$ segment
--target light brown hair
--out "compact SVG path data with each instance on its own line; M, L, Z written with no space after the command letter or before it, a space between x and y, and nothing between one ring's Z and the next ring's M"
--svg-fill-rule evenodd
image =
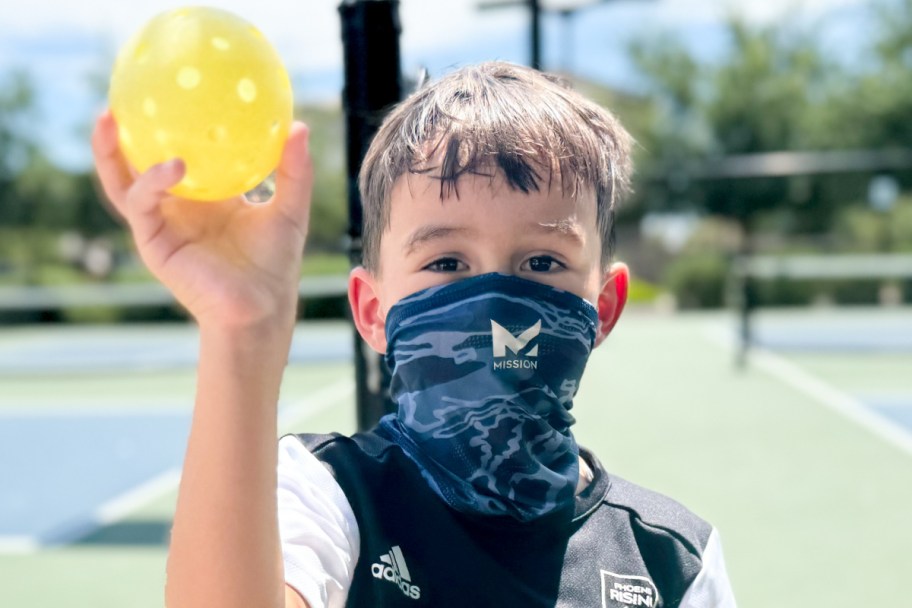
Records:
M617 203L628 192L632 168L630 158L632 139L612 113L574 91L556 78L528 68L504 62L490 62L460 69L413 93L388 115L371 144L362 166L359 183L363 207L363 264L370 272L379 273L379 245L390 219L390 194L396 181L406 173L424 174L440 181L442 199L454 193L458 198L458 178L465 174L490 175L500 171L510 187L528 193L557 181L564 192L572 196L589 191L596 194L598 226L602 241L601 265L610 263L614 245L614 217Z

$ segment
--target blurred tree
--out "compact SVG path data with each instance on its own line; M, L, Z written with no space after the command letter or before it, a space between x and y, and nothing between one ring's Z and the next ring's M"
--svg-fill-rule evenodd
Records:
M14 226L26 220L29 214L29 209L24 201L15 194L15 183L18 176L32 161L36 153L36 145L29 135L29 128L35 118L35 97L32 83L27 73L15 70L0 75L0 227Z
M118 227L99 204L91 172L68 172L51 163L34 139L34 124L40 119L35 104L35 92L29 75L23 71L10 71L0 77L0 263L20 281L27 283L38 283L60 274L49 270L62 267L64 261L59 253L61 235L67 233L76 234L80 240L87 241L110 232Z
M719 180L692 181L691 172L697 164L707 165L721 156L806 148L813 139L815 116L826 103L831 74L836 67L822 57L812 35L777 25L756 27L732 17L728 25L730 48L716 64L700 63L681 42L667 36L640 40L632 46L632 57L646 77L653 92L659 99L661 111L647 137L654 154L645 163L645 173L664 178L646 187L647 198L676 208L687 206L730 217L749 227L761 213L799 202L808 216L826 225L826 204L812 182L795 187L784 179Z
M337 105L309 105L297 107L296 116L307 123L310 129L310 149L314 164L315 178L308 239L308 250L343 252L348 249L344 241L347 230L347 208L343 122L341 110Z
M660 108L646 138L652 153L639 164L650 179L640 186L640 202L651 209L696 210L736 220L747 237L741 239L740 251L750 253L752 242L781 251L823 244L837 250L878 251L889 241L891 250L909 250L909 212L902 198L892 210L876 212L868 208L867 192L872 175L870 170L785 178L705 179L714 160L723 156L797 150L909 148L912 143L912 0L877 0L866 8L871 27L865 28L869 49L843 65L824 53L813 25L798 26L785 20L766 26L752 26L734 17L728 24L729 51L712 62L701 62L678 40L669 36L642 39L632 47L632 57L644 74ZM682 260L665 278L683 301L715 302L710 297L687 289L697 283L715 297L718 281L728 270L723 257L710 262L709 252L685 252L680 257L703 255L704 259ZM912 171L891 172L902 188L912 186ZM733 251L731 244L712 251ZM762 232L762 240L750 236Z
M864 60L831 97L828 112L824 113L824 128L829 140L843 147L876 148L896 146L908 147L912 141L912 0L879 0L872 5L873 23L871 45Z

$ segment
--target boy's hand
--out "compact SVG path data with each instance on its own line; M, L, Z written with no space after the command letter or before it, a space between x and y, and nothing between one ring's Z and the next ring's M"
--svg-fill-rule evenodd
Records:
M308 225L312 180L307 127L299 122L293 124L277 171L275 196L265 204L251 204L242 196L216 203L190 201L169 195L166 190L179 182L186 168L178 159L154 166L139 176L133 174L119 148L116 125L110 112L105 112L97 121L92 141L96 168L104 190L116 210L129 225L140 256L151 272L168 288L201 326L248 327L266 322L293 323L297 301L300 263Z

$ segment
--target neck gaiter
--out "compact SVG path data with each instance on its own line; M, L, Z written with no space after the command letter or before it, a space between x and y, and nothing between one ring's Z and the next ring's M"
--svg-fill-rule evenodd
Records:
M575 420L569 412L596 335L597 311L591 304L571 293L517 277L498 274L486 274L431 288L406 297L391 308L386 321L387 361L392 371L391 392L399 411L382 419L381 424L420 470L432 489L452 508L462 513L491 516L510 516L525 523L573 504L579 472L578 448L569 428Z

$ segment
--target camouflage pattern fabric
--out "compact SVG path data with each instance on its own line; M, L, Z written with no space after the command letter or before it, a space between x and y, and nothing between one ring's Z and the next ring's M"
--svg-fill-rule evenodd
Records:
M407 297L392 307L386 321L388 346L386 358L392 372L391 393L399 412L381 419L381 424L422 472L432 489L449 505L460 512L500 516L507 515L526 522L573 504L578 475L578 448L569 428L575 420L569 412L596 335L597 312L593 305L571 293L510 275L486 274L424 290Z

